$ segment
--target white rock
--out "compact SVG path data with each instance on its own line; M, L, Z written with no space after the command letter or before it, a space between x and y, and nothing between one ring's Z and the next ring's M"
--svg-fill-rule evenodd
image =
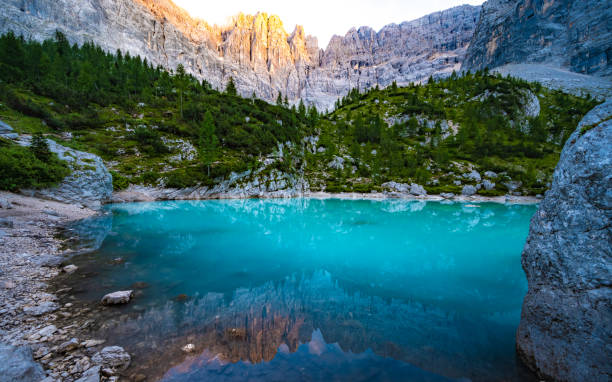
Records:
M121 304L128 303L132 297L134 291L130 290L125 291L117 291L106 295L101 299L102 304L107 305Z
M182 346L182 351L186 353L190 353L194 351L195 351L195 345L190 343L191 344L188 344L183 347Z
M62 268L64 272L68 273L72 273L76 271L79 268L75 265L73 263Z

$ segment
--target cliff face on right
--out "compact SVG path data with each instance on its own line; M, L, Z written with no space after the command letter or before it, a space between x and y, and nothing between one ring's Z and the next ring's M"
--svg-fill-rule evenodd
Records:
M492 68L512 63L538 63L562 68L576 72L601 76L612 76L612 8L609 0L489 0L482 6L480 19L462 67L469 70Z
M588 113L568 140L562 152L560 161L555 171L552 187L532 220L528 239L523 253L522 264L527 276L529 287L523 306L522 316L517 335L517 347L520 357L543 378L565 381L609 381L612 377L612 238L612 113L612 99Z

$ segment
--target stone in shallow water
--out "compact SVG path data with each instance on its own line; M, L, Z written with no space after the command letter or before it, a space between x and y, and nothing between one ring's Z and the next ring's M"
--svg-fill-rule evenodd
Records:
M76 271L79 268L75 265L73 263L62 268L64 272L68 273L72 273Z
M131 359L130 355L121 347L117 346L110 346L104 348L99 352L92 357L92 362L121 371L126 369L130 366Z
M5 344L0 344L0 381L5 382L37 382L46 377L41 366L33 360L31 350L29 347L17 347Z
M132 297L133 293L132 289L127 291L117 291L106 295L101 299L102 304L107 305L111 305L128 303Z

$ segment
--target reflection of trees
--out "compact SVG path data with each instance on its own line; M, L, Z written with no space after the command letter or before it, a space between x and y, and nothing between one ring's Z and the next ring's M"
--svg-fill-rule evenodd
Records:
M424 369L455 377L466 376L483 378L499 373L512 374L512 342L513 322L508 324L503 316L462 316L421 304L363 296L358 293L349 294L335 283L329 273L317 272L312 277L288 279L277 285L269 283L254 289L238 289L230 300L219 294L211 293L184 303L169 302L162 307L151 308L129 319L112 318L104 324L100 334L114 338L141 360L136 364L146 372L161 375L170 365L182 362L183 356L179 349L187 343L194 343L198 352L206 350L225 361L236 362L241 360L255 363L272 360L281 344L286 344L292 353L297 350L299 344L309 341L313 330L320 329L328 343L338 343L342 350L361 354L369 348L379 355L405 361ZM497 337L508 338L510 343L500 343Z

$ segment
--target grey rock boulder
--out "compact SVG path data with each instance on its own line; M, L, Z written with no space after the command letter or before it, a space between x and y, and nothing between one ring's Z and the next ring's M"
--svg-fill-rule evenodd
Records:
M415 196L423 196L427 195L427 191L425 190L423 186L413 183L412 183L410 187L410 189L409 193Z
M463 178L476 182L480 182L481 180L481 175L475 170L473 170L469 173L467 173L463 174Z
M520 357L544 379L571 381L609 381L612 374L612 291L609 284L612 279L612 182L612 123L612 101L608 101L588 113L568 140L562 152L560 161L555 170L551 189L547 192L537 212L532 219L528 238L522 256L522 264L527 276L528 291L523 304L521 319L517 334L517 347Z
M51 151L57 154L60 159L68 162L72 168L72 173L63 180L58 186L51 188L39 190L21 190L25 194L40 197L61 202L73 204L81 204L93 209L99 209L103 203L110 201L112 194L112 176L104 164L101 158L96 155L72 149L62 146L51 140L47 140Z
M91 359L94 363L101 365L104 367L109 367L115 370L122 371L128 368L131 362L131 358L129 354L121 347L117 346L108 346L110 347L105 347L99 352L93 355Z
M41 366L33 360L31 349L28 347L17 347L5 344L0 344L0 382L38 382L43 379L45 375Z
M118 291L110 293L104 296L100 302L104 305L110 305L123 304L128 303L131 299L133 295L133 290L128 290L126 291Z
M471 196L477 193L477 190L475 186L469 185L465 185L462 189L462 195L465 196Z
M482 184L486 191L492 190L494 189L496 184L495 183L490 181L487 179L485 179L482 183Z

